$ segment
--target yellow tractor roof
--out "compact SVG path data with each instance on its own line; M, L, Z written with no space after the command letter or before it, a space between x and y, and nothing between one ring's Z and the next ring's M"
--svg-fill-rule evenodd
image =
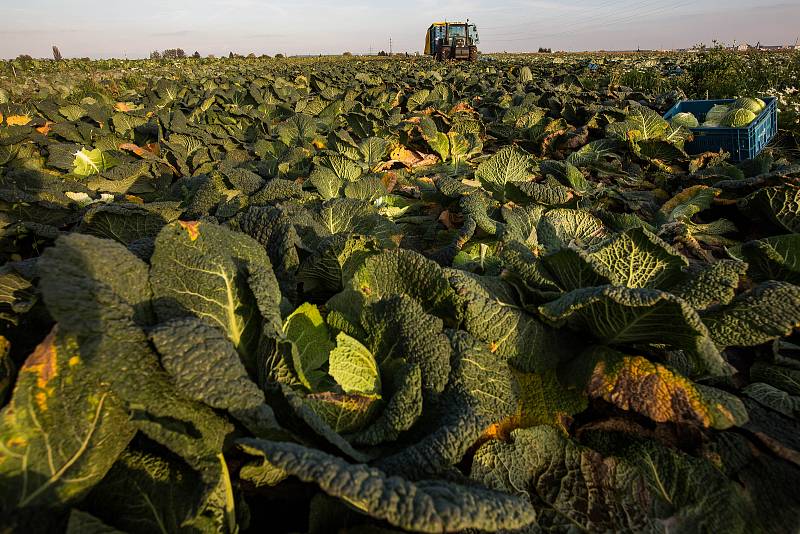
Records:
M452 25L459 24L457 25L462 25L465 23L461 22L455 22L449 21L451 22L436 22L432 23L430 27L439 27L448 25L448 24Z

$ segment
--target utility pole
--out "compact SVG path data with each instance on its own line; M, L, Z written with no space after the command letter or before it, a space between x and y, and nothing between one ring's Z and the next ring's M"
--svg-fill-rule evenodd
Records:
M389 37L389 54L391 57L392 53L392 39L393 38Z

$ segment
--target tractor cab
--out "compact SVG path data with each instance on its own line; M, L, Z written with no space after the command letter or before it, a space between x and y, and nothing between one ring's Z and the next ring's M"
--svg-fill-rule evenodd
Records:
M441 61L450 59L467 60L473 61L477 60L477 45L479 41L476 24L456 22L439 22L431 25L426 35L425 54L430 55Z

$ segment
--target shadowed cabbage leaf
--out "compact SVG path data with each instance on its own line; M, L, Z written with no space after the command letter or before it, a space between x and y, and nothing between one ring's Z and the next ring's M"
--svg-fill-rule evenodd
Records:
M452 532L470 528L483 530L514 529L530 524L535 518L535 512L529 503L517 497L477 487L459 485L449 482L432 480L413 482L397 477L389 477L378 469L361 464L350 464L337 457L294 444L269 442L251 439L237 441L244 451L264 456L271 464L304 481L315 483L328 495L339 498L361 512L412 532Z

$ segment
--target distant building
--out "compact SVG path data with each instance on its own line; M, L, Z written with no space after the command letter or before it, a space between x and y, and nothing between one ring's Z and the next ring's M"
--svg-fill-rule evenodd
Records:
M754 51L783 51L800 50L800 45L791 45L787 44L783 45L761 45L760 42L754 46L747 43L736 44L727 49L741 52ZM691 48L682 48L674 49L674 51L679 52L697 53L705 50L705 48L703 47L696 46Z
M775 51L792 50L796 47L791 45L786 44L782 45L762 45L759 41L755 46L744 43L735 46L733 49L737 51Z

